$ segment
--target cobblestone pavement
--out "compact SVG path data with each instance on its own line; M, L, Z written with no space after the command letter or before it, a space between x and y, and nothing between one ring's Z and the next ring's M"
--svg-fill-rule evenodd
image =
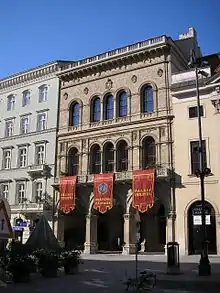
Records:
M135 276L135 267L134 256L100 255L93 255L91 256L84 256L84 264L81 265L79 274L72 276L65 276L61 271L59 277L54 279L44 279L38 276L33 277L32 281L28 284L12 284L7 286L7 288L0 287L0 293L48 293L50 292L57 293L63 292L68 293L80 292L78 293L108 293L112 292L115 293L124 292L123 281L125 281L128 276ZM140 271L145 269L154 271L158 276L162 275L166 278L165 272L166 270L166 264L164 256L139 256L139 260L138 267ZM181 278L185 278L186 282L190 278L200 278L196 274L198 263L196 258L187 259L181 265L181 269L184 273ZM157 288L151 292L160 293L193 293L196 291L191 291L172 289L174 290ZM212 270L219 275L220 270L219 266L219 258L214 258L210 260L213 262L212 266ZM220 291L217 289L216 293Z

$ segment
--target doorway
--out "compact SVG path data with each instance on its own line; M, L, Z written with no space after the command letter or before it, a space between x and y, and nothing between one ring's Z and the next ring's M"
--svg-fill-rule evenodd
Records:
M114 206L112 209L103 214L99 213L98 212L97 233L98 250L101 251L105 252L110 251L122 251L122 248L124 239L123 235L124 227L124 223L122 209L118 206Z
M188 251L189 255L198 254L202 253L201 252L203 238L202 219L202 206L201 201L196 201L189 207L188 212ZM207 239L209 242L208 246L208 250L209 254L217 254L216 235L216 227L215 212L213 207L210 203L206 201L205 204L206 225L206 229Z
M77 209L67 215L64 215L64 237L65 247L69 249L81 249L81 251L84 247L85 237L86 223L85 214Z

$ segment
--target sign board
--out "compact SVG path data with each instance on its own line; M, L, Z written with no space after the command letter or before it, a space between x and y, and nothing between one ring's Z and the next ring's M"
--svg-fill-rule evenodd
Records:
M23 231L23 227L18 226L14 226L13 229L13 231Z
M194 226L198 225L202 225L202 216L200 215L194 215L193 218L193 224ZM211 217L210 215L206 215L206 225L211 225Z
M0 204L0 239L5 239L12 238L13 234L13 231L10 222L7 212L4 202L5 201L1 201Z

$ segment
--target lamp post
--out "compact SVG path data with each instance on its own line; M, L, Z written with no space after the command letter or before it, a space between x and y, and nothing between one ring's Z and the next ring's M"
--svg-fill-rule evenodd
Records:
M140 216L138 211L136 211L135 218L136 229L136 233L135 250L135 271L136 283L136 287L138 283L138 246L140 238Z
M195 58L195 53L194 55L192 51L191 61L188 65L195 67L196 86L197 108L198 133L199 143L199 149L198 147L199 155L199 168L196 172L196 176L200 178L201 203L202 207L202 231L201 252L201 256L198 269L199 276L207 276L211 274L211 268L208 256L208 246L206 226L206 217L205 194L204 177L211 175L211 170L204 165L204 160L203 141L202 134L201 113L200 111L201 107L200 102L199 79L199 74L206 77L208 76L207 72L201 70L202 66L205 65L205 62L202 63L201 60Z

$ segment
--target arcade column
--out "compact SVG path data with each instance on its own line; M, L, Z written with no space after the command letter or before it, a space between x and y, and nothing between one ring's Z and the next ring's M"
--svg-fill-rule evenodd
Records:
M134 254L135 252L136 231L136 223L133 214L124 214L124 242L122 254L126 255L130 254Z
M86 240L84 246L84 252L85 254L89 254L96 253L98 248L97 241L97 218L99 218L95 215L89 214L87 215L86 216Z

